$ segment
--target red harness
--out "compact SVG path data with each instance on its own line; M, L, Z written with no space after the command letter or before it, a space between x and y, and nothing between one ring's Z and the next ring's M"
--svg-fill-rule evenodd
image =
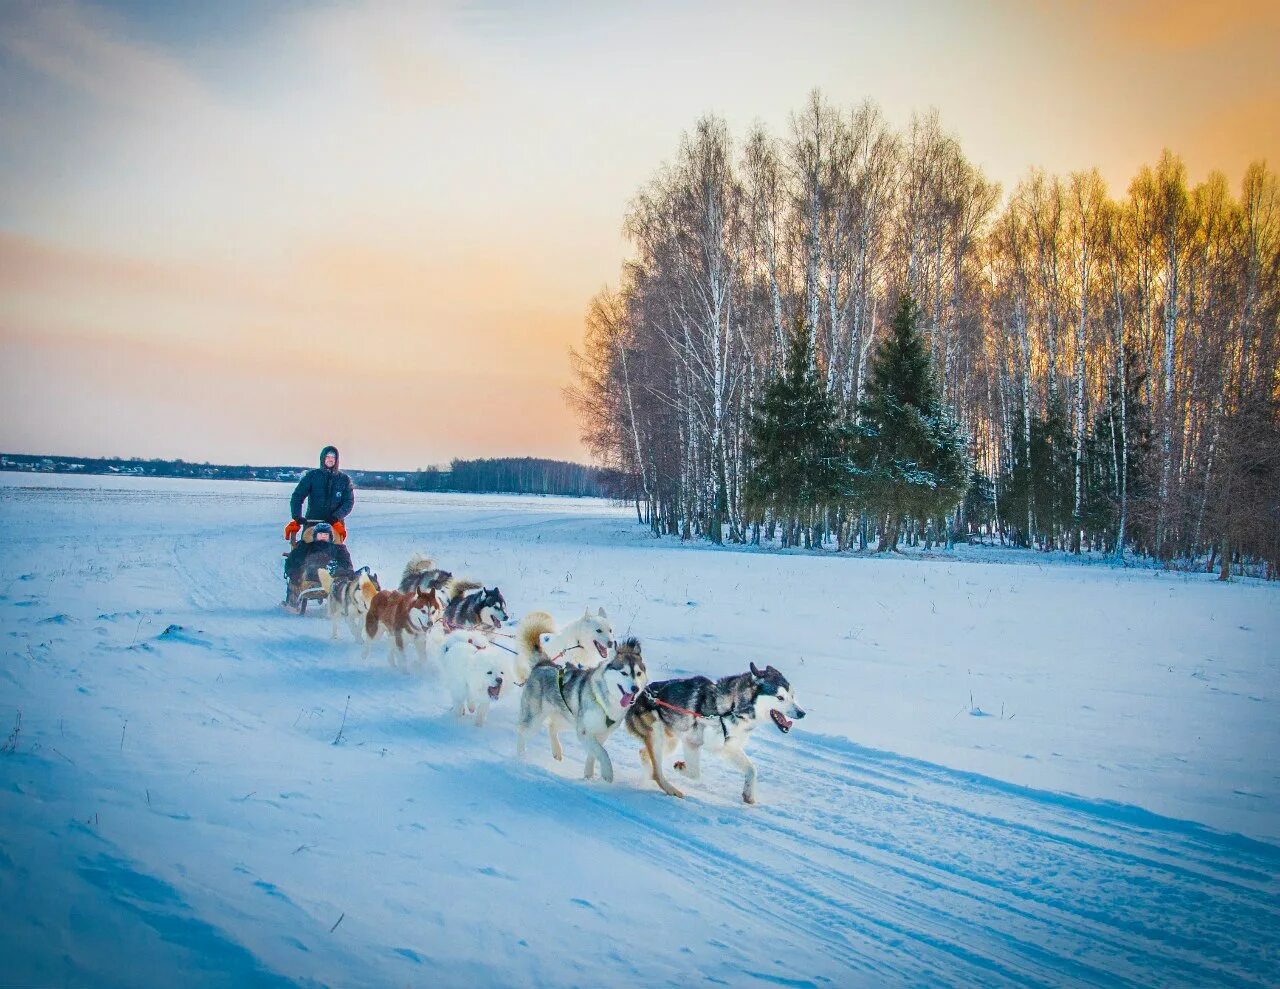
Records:
M665 701L650 694L651 699L658 705L683 714L687 715L696 719L702 716L693 711L683 708Z

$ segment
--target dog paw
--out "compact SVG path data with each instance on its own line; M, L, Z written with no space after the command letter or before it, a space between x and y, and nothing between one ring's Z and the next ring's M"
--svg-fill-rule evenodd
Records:
M749 792L743 792L743 799L745 803L753 805L757 802L754 794Z
M682 760L677 760L673 765L676 770L685 771L686 769L686 763Z

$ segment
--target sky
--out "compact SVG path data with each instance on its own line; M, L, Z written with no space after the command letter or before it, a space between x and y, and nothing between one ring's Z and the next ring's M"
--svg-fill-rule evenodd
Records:
M780 136L813 88L843 107L873 98L897 126L932 106L972 160L1008 190L1035 165L1060 174L1097 165L1115 194L1166 146L1183 156L1193 180L1219 168L1236 188L1249 160L1280 161L1280 4L1245 0L1208 5L1181 0L1096 3L912 0L899 3L515 3L159 2L0 2L0 451L93 456L155 456L224 463L309 463L326 442L342 447L345 467L409 469L459 457L525 455L587 460L563 393L591 295L617 280L628 249L621 227L628 203L703 113L720 113L739 137L757 120Z

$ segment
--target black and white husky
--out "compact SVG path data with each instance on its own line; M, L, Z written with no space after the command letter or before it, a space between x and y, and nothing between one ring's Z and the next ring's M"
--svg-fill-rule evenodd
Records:
M563 752L557 731L572 727L587 752L583 778L593 778L597 760L605 782L613 782L613 766L603 744L622 720L648 679L639 643L634 637L618 645L613 660L590 669L562 667L543 660L534 667L523 687L517 724L517 755L524 757L528 734L546 722L554 759L563 760Z
M794 692L786 678L771 665L761 672L752 662L749 672L712 681L702 676L650 683L630 707L625 718L628 731L643 743L642 758L650 767L653 779L664 792L680 798L685 795L665 778L662 763L666 753L682 742L685 758L674 765L693 779L700 778L700 753L707 731L723 740L723 756L744 772L743 800L749 804L756 801L756 768L743 751L753 729L767 717L785 734L806 713L796 705Z
M445 586L445 594L448 599L444 615L446 622L451 626L467 628L478 627L497 628L509 621L505 601L498 587L489 589L474 581L450 580Z

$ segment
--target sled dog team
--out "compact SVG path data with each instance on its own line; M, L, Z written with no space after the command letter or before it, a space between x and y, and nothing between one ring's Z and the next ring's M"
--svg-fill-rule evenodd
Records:
M384 590L370 568L321 570L318 576L327 594L327 610L335 640L344 621L367 659L375 639L388 636L388 660L394 669L409 672L408 644L413 644L419 668L434 661L447 687L455 713L483 726L490 707L513 683L521 688L517 726L517 753L523 758L530 735L546 726L554 759L564 759L558 733L572 729L587 752L583 778L593 778L597 762L603 779L611 783L615 774L605 743L620 725L642 744L641 755L655 783L671 796L684 797L664 772L664 759L678 747L684 749L673 767L694 780L700 777L700 751L709 734L723 743L721 753L744 774L743 800L755 803L757 770L743 751L753 729L767 718L784 734L804 714L786 677L771 665L714 680L701 676L650 682L637 638L617 642L603 607L559 628L546 611L532 611L516 624L512 635L501 630L511 622L501 590L457 578L418 553L406 564L397 590Z

